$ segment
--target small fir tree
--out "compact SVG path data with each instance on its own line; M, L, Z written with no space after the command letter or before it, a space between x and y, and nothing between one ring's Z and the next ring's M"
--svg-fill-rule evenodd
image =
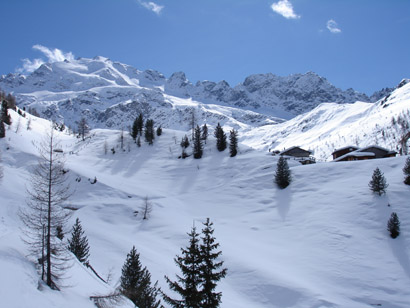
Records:
M200 277L201 259L201 255L198 242L199 241L198 237L199 235L196 231L194 226L189 234L190 239L188 248L181 248L182 256L177 256L174 260L175 262L182 272L182 276L177 275L177 281L171 281L166 275L165 278L171 290L179 294L182 299L174 299L162 292L164 300L174 308L190 307L191 308L200 308L203 300L203 296L201 288L202 279Z
M180 144L182 148L186 149L187 148L189 147L190 143L188 138L186 134L182 139Z
M407 157L404 168L403 167L403 172L405 176L404 182L406 185L410 185L410 157Z
M138 118L136 118L133 123L131 130L131 137L132 137L135 142L136 140L136 139L139 133Z
M6 132L3 120L0 117L0 138L4 138L6 136Z
M157 128L156 132L157 136L161 136L162 134L162 129L161 125Z
M205 145L207 140L208 134L208 128L206 124L206 123L202 126L201 134L201 138L203 141L204 139Z
M236 130L232 129L230 132L230 138L229 136L230 142L229 148L230 152L230 157L234 157L237 155L238 143L238 139L237 141L238 136L238 132Z
M56 228L56 235L58 239L63 240L64 236L64 232L62 226L60 225L59 224Z
M151 119L147 119L145 124L145 128L144 132L145 136L145 141L150 145L152 145L155 137L154 132L154 121Z
M215 127L214 135L217 141L216 145L218 150L219 151L223 151L225 150L227 146L226 135L223 130L223 129L220 125L220 123L218 123L216 129Z
M160 291L157 287L157 282L151 287L151 275L145 266L143 269L140 261L139 256L134 246L128 255L122 269L122 274L120 280L120 287L121 293L128 297L138 308L156 308L161 306L160 300L157 300L157 296Z
M144 125L144 121L142 113L140 113L136 120L136 124L137 130L140 136L142 136L143 129Z
M279 188L283 189L287 187L291 182L291 173L286 159L282 156L281 156L278 161L275 176L275 182Z
M71 239L68 240L69 245L68 246L68 250L72 252L77 258L80 262L86 264L88 263L89 251L89 247L88 240L82 228L81 222L80 222L79 218L77 218L74 225L73 226L71 234Z
M140 147L141 147L141 141L139 136L138 135L137 142L137 146Z
M8 112L8 105L6 100L3 100L1 106L1 119L5 124L10 125L11 125L11 118Z
M371 190L372 191L376 193L380 196L385 193L388 186L388 185L386 182L386 180L383 174L378 167L373 171L372 179L368 184Z
M203 147L201 137L201 131L199 126L197 125L194 132L194 138L193 143L194 141L193 148L193 155L195 159L199 159L202 157L203 151Z
M182 152L181 156L184 160L188 155L186 153L186 148L188 148L190 144L188 138L186 134L182 139L180 145L182 149Z
M220 292L215 292L217 282L226 276L227 272L227 268L222 268L224 262L217 260L222 252L217 250L220 244L216 242L213 233L214 231L213 224L208 217L204 224L202 243L200 246L200 250L202 262L202 265L200 269L200 276L202 280L202 308L218 308L221 301L222 293Z
M398 217L396 213L394 211L391 215L390 219L388 221L387 225L387 229L390 233L391 238L395 238L399 236L400 232L400 222Z

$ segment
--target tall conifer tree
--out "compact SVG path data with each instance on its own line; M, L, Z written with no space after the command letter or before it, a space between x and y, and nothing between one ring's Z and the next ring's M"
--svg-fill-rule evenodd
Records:
M275 182L279 188L283 189L287 187L291 182L291 173L288 164L286 160L282 155L277 162L277 167L275 175Z
M205 144L206 144L207 139L208 135L208 128L206 124L206 122L202 127L201 135L201 139L204 140Z
M120 280L120 287L121 293L128 297L138 308L155 308L160 307L161 303L157 298L159 291L157 287L157 282L151 287L151 275L145 266L143 269L139 257L139 255L134 246L128 255L122 269L122 274Z
M133 123L131 131L131 137L132 137L135 142L136 140L136 139L139 133L138 120L138 118L136 118Z
M201 308L202 298L203 298L201 288L202 281L200 277L201 260L201 256L199 248L198 239L199 234L196 232L196 228L194 226L189 234L190 239L188 248L181 248L182 256L177 256L174 260L175 262L182 272L182 276L177 275L177 281L171 281L166 275L165 278L171 290L179 294L182 299L174 299L162 292L163 297L166 302L175 308L189 307L190 308Z
M223 264L223 261L216 261L222 252L217 250L220 244L216 242L213 233L214 231L213 224L208 217L204 224L202 243L200 246L200 250L202 262L200 270L200 274L203 286L202 291L202 308L218 308L221 301L222 293L220 292L215 292L217 282L226 276L227 270L226 268L222 268Z
M193 155L195 159L199 159L202 157L203 151L203 147L201 137L201 131L199 126L197 125L194 132L194 136Z
M218 151L223 151L226 149L227 145L226 139L226 135L223 130L223 129L220 125L220 123L218 123L216 129L215 127L214 135L218 144L216 144Z
M145 141L148 142L149 145L152 145L155 137L154 128L154 121L151 119L147 119L145 125L145 129L144 134L145 132Z
M144 127L144 122L143 115L144 114L140 113L136 120L137 123L136 124L137 129L140 136L142 136L143 129Z

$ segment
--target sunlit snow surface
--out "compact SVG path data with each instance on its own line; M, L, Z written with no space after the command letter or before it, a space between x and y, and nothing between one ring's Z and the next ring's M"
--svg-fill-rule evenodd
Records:
M299 145L317 149L322 145L327 155L335 148L354 143L350 134L356 132L363 143L376 141L369 137L375 124L387 126L393 116L408 107L409 89L407 85L396 92L397 101L392 97L389 106L358 104L346 106L323 105L311 112L281 125L284 137L281 142L278 126L267 126L242 135L238 157L230 158L227 150L221 153L216 150L214 137L208 139L202 160L178 159L181 151L179 141L188 132L165 129L163 135L156 138L153 147L143 143L139 149L127 135L123 152L119 148L119 130L93 130L90 138L84 141L60 132L71 186L74 193L68 204L77 209L69 221L69 228L79 217L91 245L90 262L102 277L112 276L109 285L102 283L89 271L76 262L67 274L66 287L59 293L43 286L39 291L39 277L34 263L21 239L20 222L17 213L26 203L29 170L36 164L38 154L34 145L50 127L47 121L32 117L31 130L26 130L27 120L12 112L13 124L0 142L4 177L0 185L0 307L94 307L88 296L110 293L117 285L126 256L134 244L141 255L141 261L165 292L169 292L163 275L174 279L179 270L172 260L188 242L187 234L193 225L200 229L207 216L214 222L215 233L229 275L217 287L223 294L221 308L268 308L272 307L315 308L369 307L408 308L410 300L410 206L410 187L403 184L404 157L354 162L328 162L302 166L290 160L293 183L284 190L277 189L273 182L277 157L271 156L267 150L276 141L283 147ZM376 166L385 174L388 184L387 195L380 197L371 193L367 185ZM386 229L387 221L394 210L402 223L402 233L396 240L391 239ZM139 210L146 196L154 205L149 220L134 216L134 211ZM91 184L87 179L98 179L97 184ZM109 153L103 154L105 142ZM298 127L305 120L306 128ZM132 307L128 301L122 307Z

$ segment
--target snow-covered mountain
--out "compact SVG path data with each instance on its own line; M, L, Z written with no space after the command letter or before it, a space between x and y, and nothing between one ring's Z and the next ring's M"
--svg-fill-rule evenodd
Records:
M288 119L312 109L323 102L352 103L358 101L371 101L368 97L351 89L343 91L330 84L326 79L311 72L283 77L267 74L252 75L246 78L244 82L232 88L226 81L217 82L205 81L192 84L182 72L172 74L168 79L160 73L152 70L140 71L130 66L101 57L90 59L80 58L76 60L44 64L28 76L11 74L0 77L0 88L15 95L20 107L33 107L45 117L72 126L82 117L86 117L93 128L118 128L129 125L139 112L143 112L157 123L169 128L189 127L187 116L194 112L201 121L206 121L212 125L221 122L235 127L256 126L280 122L282 118Z
M269 150L282 150L289 147L298 146L312 150L316 158L323 161L331 159L331 154L335 149L350 145L355 145L361 147L373 145L379 145L399 152L402 146L400 141L404 135L410 132L410 79L403 79L394 91L375 103L356 102L352 104L323 103L311 111L296 117L288 121L275 125L258 127L244 132L242 137L245 144L254 148Z

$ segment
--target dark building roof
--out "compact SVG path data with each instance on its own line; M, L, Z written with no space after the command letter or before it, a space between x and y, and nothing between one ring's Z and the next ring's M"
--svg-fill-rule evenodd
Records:
M305 150L297 146L293 146L293 147L286 149L279 153L279 155L282 155L298 157L309 157L312 153L311 151Z

